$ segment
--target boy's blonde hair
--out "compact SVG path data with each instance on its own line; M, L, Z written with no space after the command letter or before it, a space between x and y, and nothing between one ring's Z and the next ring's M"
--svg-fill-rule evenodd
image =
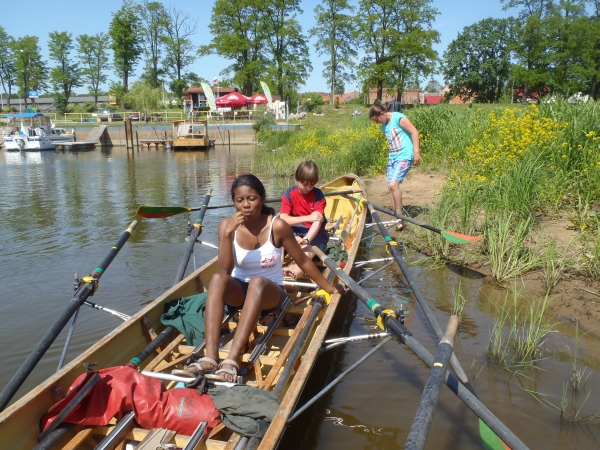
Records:
M319 179L319 174L317 165L311 160L300 163L296 170L295 175L296 181L301 182L306 182L316 184Z

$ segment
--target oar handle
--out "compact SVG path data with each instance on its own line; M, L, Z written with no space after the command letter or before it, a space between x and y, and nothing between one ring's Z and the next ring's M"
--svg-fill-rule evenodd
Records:
M442 230L425 223L419 221L408 216L402 215L397 212L374 204L363 199L362 201L371 206L375 209L379 211L413 224L427 229L434 232L441 234ZM343 196L351 200L360 201L360 199L345 194Z
M0 394L0 411L3 411L26 379L54 341L75 312L98 287L98 280L108 267L116 255L126 242L137 225L138 222L134 220L130 225L122 234L107 256L89 277L84 277L74 296L65 310L47 332Z
M404 448L407 450L420 450L424 448L427 439L434 413L439 397L442 383L446 374L448 364L453 351L454 338L458 327L458 317L453 315L450 319L444 335L441 341L431 369L430 375L426 384Z
M440 342L440 344L447 344L453 347L456 333L458 329L459 323L459 319L457 315L452 315L449 320L448 324L443 337Z

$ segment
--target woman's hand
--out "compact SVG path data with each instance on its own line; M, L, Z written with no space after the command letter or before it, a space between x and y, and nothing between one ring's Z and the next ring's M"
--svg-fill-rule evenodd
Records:
M241 212L236 212L230 219L227 224L225 230L225 235L229 237L232 237L235 232L244 221L244 214Z
M333 284L333 290L329 291L328 293L332 295L339 293L340 295L344 295L347 291L346 287L338 283L337 282L334 286Z

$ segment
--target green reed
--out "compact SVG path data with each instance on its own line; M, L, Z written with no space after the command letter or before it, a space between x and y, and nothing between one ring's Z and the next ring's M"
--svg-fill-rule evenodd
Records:
M565 271L566 265L566 259L559 256L555 241L551 241L545 246L542 258L542 262L543 280L546 294L550 293L552 289L556 286L561 279Z
M526 246L526 240L534 225L534 220L532 216L521 217L515 214L506 212L487 216L485 223L485 247L488 253L490 268L494 277L500 282L520 275L539 266L542 259Z
M548 296L531 302L529 305L520 304L519 300L520 296L516 289L512 289L512 304L509 300L508 293L503 305L497 306L498 310L490 334L490 339L486 348L485 353L490 363L505 367L533 365L541 354L547 335L555 330L555 324L548 323L545 318L546 311L551 301Z

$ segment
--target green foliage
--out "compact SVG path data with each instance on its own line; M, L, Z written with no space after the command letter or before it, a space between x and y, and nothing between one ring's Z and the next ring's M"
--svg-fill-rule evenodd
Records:
M131 108L146 111L158 109L161 103L162 95L162 89L151 87L148 83L141 81L136 81L133 85L129 92L125 93L122 99L124 103L131 107Z
M40 91L48 87L46 80L48 71L46 65L41 56L41 50L38 44L38 37L32 36L25 36L16 40L12 44L12 48L15 73L15 83L19 89L17 94L22 98L28 98L28 90L36 90Z
M514 22L510 19L495 19L489 18L464 28L457 38L451 42L443 57L442 69L445 79L449 81L452 96L457 95L465 99L475 97L475 101L483 103L493 103L499 101L509 77L510 59L509 47L514 44Z
M159 79L163 73L160 63L162 44L166 35L166 29L168 26L168 15L166 10L162 3L154 1L143 0L137 9L140 19L140 30L143 35L142 41L146 60L146 65L143 78L145 78L152 88L158 88L161 84Z
M0 83L3 89L8 95L8 103L10 106L10 103L12 88L16 83L16 76L14 55L12 52L13 38L7 34L4 28L0 25Z
M82 85L80 78L80 71L77 63L72 61L71 53L74 47L70 32L51 32L49 35L49 43L48 43L50 59L57 65L50 69L50 81L55 93L55 105L59 113L63 113L74 88Z
M264 144L257 154L257 163L260 168L276 176L292 176L298 163L307 159L313 159L319 167L322 181L350 172L365 176L382 173L386 166L388 153L387 142L383 134L377 126L362 115L355 119L334 122L305 122L304 129L286 132L275 131L262 139Z
M336 89L340 84L343 89L344 81L351 82L355 80L355 76L353 72L357 55L353 19L347 12L353 12L354 8L345 0L324 0L324 6L318 4L315 9L316 26L309 31L310 37L316 39L315 47L319 56L326 55L328 59L322 74L330 89L330 104L333 104L334 94L339 93Z
M316 111L316 109L324 104L323 96L318 93L314 92L312 93L307 93L302 95L303 100L304 98L304 103L308 111L311 112Z
M395 89L399 96L408 85L410 78L417 79L421 76L427 76L433 72L438 53L433 50L432 45L439 42L439 32L433 29L432 25L438 12L432 5L431 0L360 0L358 9L361 13L355 19L358 42L365 54L359 66L358 76L364 86L378 88L378 98L382 101L382 90L384 86Z
M519 366L530 366L536 361L543 351L543 346L548 334L554 331L556 325L545 321L545 315L551 300L547 297L533 301L528 305L521 302L515 286L513 290L512 305L508 300L508 294L503 305L497 307L497 314L490 335L490 340L485 352L489 362L502 366L514 367Z
M276 91L282 98L286 89L296 89L303 84L312 69L307 40L303 33L300 25L296 18L296 14L301 13L300 0L289 0L285 1L271 0L259 0L258 16L262 40L265 47L265 66L267 78L273 81L277 87Z
M100 85L107 81L107 76L105 72L105 68L108 62L108 56L107 52L108 44L108 35L104 33L99 33L95 35L91 35L84 34L77 37L77 48L80 65L80 70L83 82L88 84L89 93L94 96L95 102L97 104L97 99L100 94Z
M224 70L225 74L232 75L235 83L240 86L242 94L250 96L260 88L260 79L264 75L267 62L266 50L264 46L260 9L269 2L257 2L253 0L216 0L213 6L211 20L209 26L212 36L210 44L200 47L198 52L200 56L215 54L232 61L231 65Z
M142 37L140 31L140 20L138 17L138 7L130 0L124 0L122 7L114 14L109 29L109 35L111 39L110 47L113 51L114 57L114 65L115 69L122 77L122 81L123 89L126 91L128 87L128 80L143 51L142 44Z
M481 249L490 259L494 276L501 281L536 267L544 267L548 290L555 284L564 267L555 255L536 251L532 235L536 222L533 218L541 211L565 214L582 233L582 267L580 271L591 278L600 278L600 245L597 240L597 229L592 212L595 204L600 200L600 137L596 131L600 118L600 107L594 102L577 104L558 102L515 109L492 107L468 109L451 105L410 110L410 120L419 129L425 169L448 170L448 180L442 187L435 205L427 213L425 221L435 226L467 234L485 234L486 239ZM451 255L449 245L436 236L427 235L427 244L438 259L448 259Z
M265 108L260 108L255 112L254 117L255 117L252 126L258 136L262 138L266 134L270 133L270 127L276 124L273 114Z
M189 38L195 34L197 27L197 20L173 6L168 13L167 20L166 33L163 38L165 57L163 62L165 72L171 76L170 90L174 92L178 99L181 99L187 82L191 80L190 75L185 76L184 72L193 62L195 58L194 52L195 47Z

